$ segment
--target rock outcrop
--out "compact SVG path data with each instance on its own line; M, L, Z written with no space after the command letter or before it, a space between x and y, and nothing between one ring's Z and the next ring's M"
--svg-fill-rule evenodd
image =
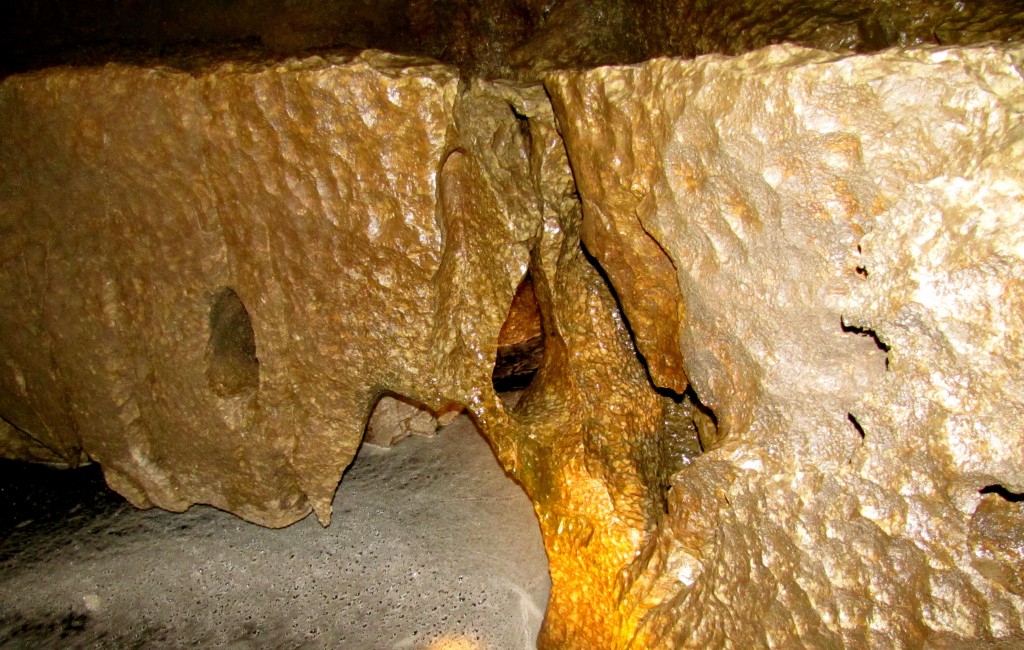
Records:
M640 646L913 647L944 641L1021 638L1021 600L999 584L1015 584L1021 563L1007 542L1024 521L1024 509L987 486L1019 492L1024 468L1019 435L1024 394L1016 378L1024 358L1021 340L1022 219L1020 50L993 48L898 51L860 58L778 46L736 58L657 61L633 67L559 73L547 78L584 205L584 232L621 241L591 246L621 296L644 292L633 267L601 251L624 247L638 228L659 246L685 309L679 319L652 321L672 330L694 391L717 418L718 442L673 477L667 513L625 582L623 602L637 608L635 633Z
M433 279L442 263L442 227L437 214L437 173L448 150L458 80L449 68L369 54L350 61L316 59L272 65L236 63L197 74L126 66L50 71L6 79L0 99L4 147L0 175L5 256L3 413L6 420L70 461L83 451L103 465L109 483L135 503L181 510L196 502L210 503L266 525L283 526L306 515L312 505L326 523L337 481L357 450L370 408L389 386L405 396L436 381L428 346L440 292Z
M313 512L327 525L336 484L361 443L373 407L398 395L437 414L467 409L506 469L534 500L554 582L540 645L553 648L698 647L901 647L1024 640L1024 574L1021 569L1024 395L1024 201L1021 50L1012 46L922 47L859 55L780 45L736 56L660 59L629 66L557 70L610 48L622 31L594 32L578 49L554 47L560 8L531 8L549 22L511 56L522 80L542 75L544 85L463 78L451 65L375 52L266 61L245 58L177 60L174 67L124 64L57 68L10 76L0 86L0 454L48 462L99 461L109 484L137 505L181 510L205 502L266 526L285 526ZM834 34L798 20L795 2L785 22L733 38L727 13L708 11L707 42L670 31L641 43L637 57L668 44L733 53L808 32L839 48L921 42L920 30L961 23L940 12L911 25L866 12L832 19ZM1014 33L1015 12L993 28L986 9L962 9L961 42ZM493 385L539 365L516 405L500 399Z

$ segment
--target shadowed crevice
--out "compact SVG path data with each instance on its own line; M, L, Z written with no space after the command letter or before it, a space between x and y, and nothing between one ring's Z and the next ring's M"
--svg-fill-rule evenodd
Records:
M1015 503L1024 502L1024 494L1012 492L1000 484L991 484L979 490L980 494L985 495L992 494L1000 497L1008 502Z
M530 385L540 366L545 351L545 338L538 301L535 294L531 276L528 272L518 286L506 319L499 334L498 346L492 378L493 387L498 394L523 390Z
M256 353L255 336L250 316L242 301L232 288L224 288L216 294L211 307L209 318L210 336L207 351L207 376L211 390L219 397L226 398L248 394L258 390L260 365Z

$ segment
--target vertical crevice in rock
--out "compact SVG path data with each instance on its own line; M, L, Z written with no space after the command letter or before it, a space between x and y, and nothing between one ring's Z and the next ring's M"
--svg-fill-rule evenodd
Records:
M847 416L848 420L860 437L862 441L864 440L866 435L864 430L862 426L857 419L852 413L848 413Z
M531 276L528 272L518 287L509 310L508 316L500 331L492 381L495 390L500 395L508 393L516 393L528 387L540 365L544 352L544 335L538 303L535 295ZM511 396L502 396L507 401Z
M691 386L684 395L684 399L691 405L693 422L696 430L702 454L719 446L724 438L719 430L717 417L712 409L703 404Z

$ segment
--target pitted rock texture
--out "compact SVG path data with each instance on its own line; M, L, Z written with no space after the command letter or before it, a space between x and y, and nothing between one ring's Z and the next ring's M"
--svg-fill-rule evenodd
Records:
M552 592L539 644L549 648L702 647L918 647L925 644L1016 642L1024 638L1020 572L1022 351L1021 51L1005 46L893 50L862 57L779 45L734 58L661 59L633 66L552 72L537 84L460 78L455 67L376 52L275 61L197 61L186 70L121 64L30 72L0 82L0 400L0 451L40 460L99 461L109 484L137 504L179 510L205 502L264 525L284 526L314 512L326 525L336 485L363 438L370 412L383 396L398 396L438 413L468 411L504 467L534 501L550 564ZM538 370L515 405L494 390L502 348L538 338L543 346ZM526 78L551 66L526 57ZM522 308L527 277L537 308Z
M3 115L2 200L4 315L2 412L9 422L70 461L83 450L103 465L109 483L136 503L180 510L195 502L209 503L265 525L283 526L307 514L311 504L327 522L334 487L359 445L370 409L397 367L406 379L393 388L410 395L409 384L430 386L436 376L426 346L441 291L430 282L442 261L442 239L436 213L437 172L448 149L457 81L450 68L414 65L372 53L350 61L314 59L273 65L227 64L201 75L115 65L95 70L58 70L7 79L0 94Z
M582 196L585 232L624 233L615 220L631 219L656 241L672 266L685 313L673 326L694 392L716 414L720 441L673 477L667 513L633 572L622 602L635 608L635 642L642 647L918 647L941 642L1023 641L1018 533L1024 520L1020 502L983 488L993 484L1018 492L1024 479L1020 328L1024 223L1020 120L1024 97L1019 50L995 48L898 50L864 58L778 46L736 58L709 57L551 75L547 80ZM597 255L620 295L640 290L631 269Z

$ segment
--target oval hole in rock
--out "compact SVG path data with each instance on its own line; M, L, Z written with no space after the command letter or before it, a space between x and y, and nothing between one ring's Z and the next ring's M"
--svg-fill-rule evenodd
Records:
M545 343L540 311L534 290L531 276L527 272L517 289L505 321L500 331L492 381L495 390L508 405L514 406L523 390L530 384L540 365L544 352Z
M220 397L232 397L255 392L259 385L259 361L256 355L255 337L250 315L236 292L230 288L223 288L214 296L209 317L210 336L207 351L207 376L211 390Z

